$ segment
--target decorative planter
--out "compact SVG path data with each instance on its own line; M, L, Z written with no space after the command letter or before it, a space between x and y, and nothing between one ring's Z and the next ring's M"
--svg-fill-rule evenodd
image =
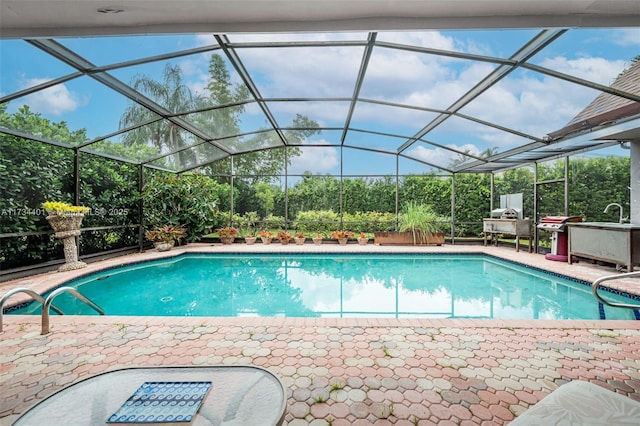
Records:
M256 242L257 238L254 236L246 236L245 239L245 243L248 245L252 245Z
M444 233L440 232L434 233L429 233L427 236L426 241L416 241L414 244L413 234L410 232L378 231L373 233L375 237L374 244L385 245L443 245L445 241Z
M323 238L312 238L314 245L321 245L323 241Z
M296 237L295 240L295 244L298 245L303 245L305 242L306 238L304 237Z
M368 244L369 238L358 238L358 240L357 240L359 245L366 245Z
M261 237L261 239L262 243L266 245L271 244L272 238L270 237Z
M59 267L58 271L66 271L80 269L86 267L86 263L78 261L78 252L75 237L80 236L80 228L84 215L83 213L70 213L63 215L52 215L45 217L55 231L55 237L63 240L64 248L65 264Z
M64 232L79 231L84 215L80 213L70 213L63 215L51 215L46 217L47 221L49 222L53 229L57 233ZM59 238L64 238L59 236L55 236Z
M154 247L155 247L157 251L162 252L171 250L174 246L175 244L175 240L170 240L172 241L166 241L154 242Z
M338 241L339 244L342 245L346 245L348 241L348 239L346 238L339 238Z
M281 239L280 242L283 245L288 245L290 241L291 240L285 239Z
M224 236L220 236L220 239L223 245L229 245L233 243L235 239L235 236L231 235L226 235Z

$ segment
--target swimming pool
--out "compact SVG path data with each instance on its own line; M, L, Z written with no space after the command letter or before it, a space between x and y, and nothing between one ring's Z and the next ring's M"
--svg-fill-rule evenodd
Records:
M155 316L237 316L445 318L550 319L636 319L637 312L604 306L597 301L586 284L484 255L443 255L417 254L413 255L269 254L185 254L176 257L106 270L67 283L98 304L110 315ZM67 314L96 314L92 310L69 295L61 294L53 303ZM10 313L39 313L39 306L33 304ZM609 293L611 300L630 300Z

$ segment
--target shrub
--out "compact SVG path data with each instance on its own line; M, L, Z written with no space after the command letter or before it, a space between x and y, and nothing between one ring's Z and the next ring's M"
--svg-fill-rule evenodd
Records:
M247 212L243 215L233 214L233 221L239 228L243 235L254 235L257 225L260 220L257 212L253 211L251 212Z
M187 228L186 240L192 242L224 223L224 216L217 208L220 199L227 196L229 190L227 184L219 184L207 176L196 174L188 174L177 176L170 176L162 175L154 176L145 183L141 196L144 204L145 220L152 226L177 225L181 224Z
M331 210L313 210L309 211L300 211L293 223L293 228L298 229L303 232L312 233L329 233L333 230L339 227L340 221L339 215Z
M281 229L286 228L285 224L285 220L283 217L279 216L275 216L271 214L270 214L265 218L264 218L262 222L263 224L263 228L277 229Z

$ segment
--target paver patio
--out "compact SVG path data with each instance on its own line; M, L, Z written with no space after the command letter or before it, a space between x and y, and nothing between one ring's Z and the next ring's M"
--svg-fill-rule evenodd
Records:
M506 424L564 382L579 379L589 381L640 401L640 321L477 320L455 319L363 319L156 317L99 317L57 316L52 318L52 333L40 336L40 317L7 315L0 339L0 425L7 425L37 401L80 379L109 370L131 366L249 364L265 367L280 377L288 388L288 403L285 423L289 425L351 425ZM543 256L515 252L509 249L450 246L423 250L456 251L482 251L524 262L546 265ZM52 273L1 285L0 292L25 283L40 289L67 277L66 273ZM604 275L611 272L584 264L570 265L547 265L583 277ZM370 246L365 251L392 251L401 249ZM243 245L233 245L233 251L258 250ZM121 260L104 261L89 268L104 267ZM133 254L131 260L159 253ZM638 282L626 281L620 285L634 287ZM193 246L194 250L209 250L204 246ZM309 245L303 250L321 250ZM275 245L271 251L286 250ZM218 252L224 248L206 246ZM346 250L364 250L356 246Z

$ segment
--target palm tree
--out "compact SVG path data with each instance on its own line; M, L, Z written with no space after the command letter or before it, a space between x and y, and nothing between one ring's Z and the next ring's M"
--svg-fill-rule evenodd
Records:
M174 113L192 111L198 104L198 99L192 94L190 89L183 82L182 72L179 67L167 63L162 76L162 81L157 81L146 75L137 75L132 84L133 88ZM163 152L170 151L188 146L189 142L185 139L183 130L169 120L162 119L138 128L124 134L124 146L146 145L150 144ZM154 112L138 104L131 104L120 119L120 129L126 128L142 122L158 118ZM177 162L184 164L184 162L190 160L193 155L187 151L180 151Z

